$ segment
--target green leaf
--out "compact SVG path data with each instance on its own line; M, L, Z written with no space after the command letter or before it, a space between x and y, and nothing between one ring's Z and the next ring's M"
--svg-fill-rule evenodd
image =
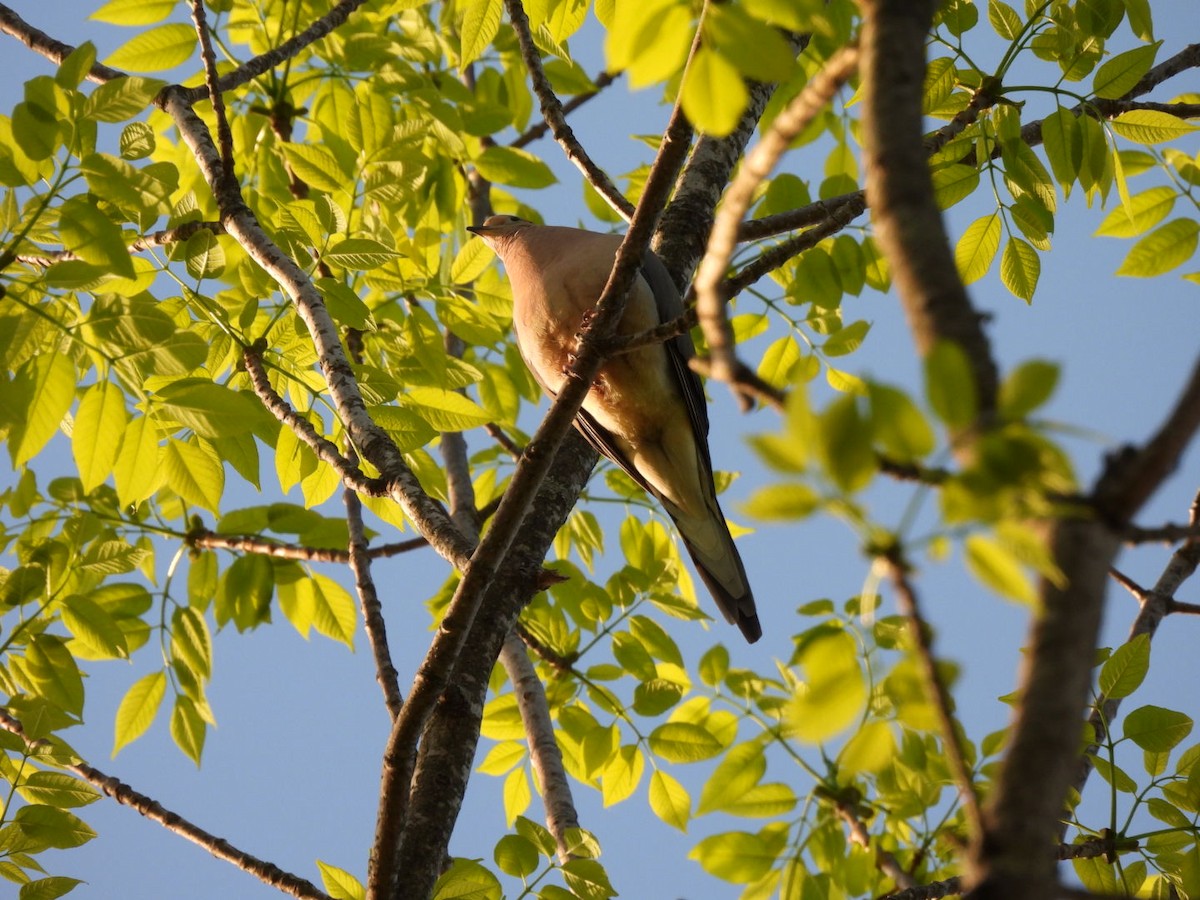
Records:
M1111 127L1118 134L1134 142L1150 145L1170 141L1196 131L1197 127L1175 116L1155 110L1131 110L1120 115L1111 121Z
M928 421L908 395L902 391L876 382L869 382L867 387L871 406L871 427L876 441L880 443L887 454L899 461L911 461L919 459L932 452L936 444L936 437Z
M114 123L127 120L145 111L166 83L160 80L135 76L130 76L109 81L97 87L87 99L84 108L84 115L102 122Z
M214 512L218 512L220 500L224 490L224 468L216 456L193 443L188 443L172 437L161 449L160 462L167 484L182 497L189 502Z
M1000 37L1008 41L1015 41L1021 33L1022 25L1020 15L1010 6L1000 0L988 0L988 17L989 23Z
M438 431L449 432L463 431L486 424L492 419L487 411L457 392L427 387L413 387L399 397L401 404L419 415Z
M360 881L344 869L316 860L325 889L332 900L365 900L365 889Z
M1129 696L1140 686L1148 671L1150 654L1150 643L1148 634L1139 634L1115 650L1102 667L1099 678L1099 686L1102 694L1108 699L1119 699Z
M477 862L467 859L455 858L450 866L438 879L434 887L432 900L501 900L503 893L499 880L488 870Z
M110 0L89 16L90 19L111 24L131 26L155 24L167 18L177 5L177 0Z
M317 631L325 636L343 643L353 651L353 638L357 622L357 605L346 589L329 577L314 573L310 581L313 593L314 606L313 622Z
M176 694L170 724L170 733L177 746L199 767L205 742L207 725L196 704L192 699L184 694Z
M645 760L642 751L635 745L626 745L620 747L617 753L611 757L601 773L601 787L604 807L607 808L626 799L635 792L644 772Z
M662 821L686 833L691 809L691 799L683 785L666 772L656 769L651 775L648 798L651 809Z
M868 484L876 471L878 464L871 445L871 425L860 412L857 397L848 394L837 398L821 415L820 446L822 464L831 478L842 491L851 492L860 490Z
M1173 188L1166 186L1157 186L1131 196L1129 203L1116 206L1109 212L1095 233L1096 235L1122 238L1138 236L1167 217L1173 209L1176 200L1179 195Z
M41 846L59 849L68 849L78 847L89 841L97 835L86 823L67 811L49 806L34 804L18 809L13 820L21 832Z
M495 38L500 26L503 8L503 0L467 0L460 32L461 47L460 51L459 68L462 70L479 58Z
M931 406L941 421L955 429L970 426L977 414L977 396L972 369L960 344L946 340L940 340L925 358L926 392Z
M1117 275L1136 277L1153 277L1171 270L1191 258L1196 251L1200 226L1194 219L1177 218L1161 226L1138 241L1131 249L1116 271Z
M746 78L768 83L780 82L789 78L796 65L794 52L778 30L749 14L740 6L717 4L709 7L703 20L704 43L710 44Z
M202 229L191 236L184 246L183 255L188 273L197 280L219 276L224 270L226 262L225 254L217 237L207 229Z
M645 2L620 3L606 38L605 45L608 71L627 71L630 87L636 90L675 75L686 60L694 32L690 4L676 0L645 0Z
M481 154L475 158L474 164L479 173L489 181L513 187L535 189L546 187L558 181L548 165L539 158L524 150L496 145L492 145L485 148Z
M1042 125L1043 143L1055 177L1067 194L1078 173L1081 160L1082 146L1082 137L1077 119L1071 112L1061 107L1044 119Z
M1096 97L1106 99L1119 99L1130 91L1153 66L1156 54L1161 42L1140 46L1116 55L1099 67L1093 78L1093 92Z
M1018 559L1007 547L996 541L981 535L970 535L965 542L965 561L973 576L987 587L1001 595L1030 606L1037 602L1037 593Z
M974 192L978 186L980 178L979 170L975 167L961 164L956 164L936 169L930 174L937 205L942 210L948 209Z
M120 449L113 467L114 482L121 502L126 505L138 503L152 495L162 483L164 475L158 464L159 452L156 428L146 416L139 416L126 426L120 444Z
M41 353L21 367L13 385L6 388L11 401L19 396L25 407L17 412L16 425L9 434L8 443L14 467L20 466L38 454L58 429L73 400L75 385L75 368L68 355L60 353Z
M725 137L735 129L749 101L749 94L737 69L724 57L708 46L702 44L688 66L682 88L682 104L684 113L696 129L714 137Z
M70 808L84 806L99 800L102 796L98 790L85 781L62 772L34 771L27 776L19 787L20 794L29 802L60 808Z
M998 214L993 213L975 220L966 230L958 241L955 251L955 259L958 270L965 284L972 284L988 272L999 246L1001 234L1001 223Z
M65 599L62 614L63 623L80 645L71 647L77 657L98 659L127 658L128 648L124 631L109 612L89 597L80 595L72 595Z
M342 169L336 156L325 147L310 144L284 143L281 148L289 164L297 177L316 190L331 192L350 189L353 181Z
M870 328L870 323L864 320L856 320L833 332L821 347L826 356L841 356L850 354L860 347Z
M575 858L569 860L560 867L568 887L582 900L606 900L617 895L600 863L594 859L582 858Z
M65 876L49 876L31 881L22 885L19 892L18 900L54 900L65 895L70 892L83 881Z
M688 722L668 722L658 727L650 734L649 745L652 752L669 762L676 763L690 763L712 758L721 752L723 747L720 741L710 732L701 725Z
M488 267L492 263L493 253L483 241L477 237L473 236L459 250L451 266L450 279L455 284L462 285L469 284L479 277Z
M1191 733L1193 722L1191 718L1180 712L1151 705L1146 705L1132 711L1126 716L1123 725L1123 736L1131 740L1144 750L1155 752L1165 752L1172 749Z
M689 852L689 858L697 861L707 873L723 880L739 884L749 884L762 878L775 866L781 847L777 849L760 835L743 832L727 832L705 838Z
M516 816L523 814L528 807L532 800L532 795L524 768L516 768L506 776L503 789L503 796L506 825L511 826Z
M1060 368L1057 364L1037 359L1023 362L1010 373L1001 387L999 397L999 408L1005 416L1014 419L1021 419L1044 404L1053 393L1059 378Z
M72 436L72 451L84 490L89 493L105 481L113 469L127 422L124 393L117 385L107 381L101 381L89 388L81 400L76 414Z
M144 734L156 716L166 690L166 673L161 669L142 677L129 688L120 704L116 715L113 753L114 757L125 746Z
M741 511L750 517L767 521L789 521L801 519L809 515L820 506L821 498L809 485L794 483L778 483L756 489L749 499L741 505Z
M754 743L738 744L728 752L703 786L697 809L697 815L704 815L714 812L727 810L730 805L737 803L740 797L759 783L766 770L766 762L761 745Z
M35 637L27 649L25 657L25 668L39 695L66 712L78 715L82 713L84 701L84 689L81 675L76 661L60 638L41 633Z
M322 259L326 262L346 269L367 270L385 265L401 255L397 252L372 239L358 238L348 238L322 253Z
M820 743L842 732L860 716L867 699L867 686L857 659L858 649L854 638L845 631L825 631L810 640L797 652L807 678L796 689L784 710L784 726L786 733L806 743Z
M104 62L113 68L144 72L163 71L181 65L191 57L197 41L195 29L189 25L175 23L159 26L139 34L113 52Z
M29 159L37 161L49 159L58 148L60 141L60 128L54 110L33 103L23 102L16 105L12 115L12 135L17 144Z
M211 678L212 664L212 640L208 625L202 613L193 607L177 607L171 618L171 657L184 663L198 678L205 679Z
M501 871L513 877L525 878L534 873L538 867L539 855L537 847L525 837L514 833L502 836L494 848L493 857Z
M1001 279L1004 285L1017 297L1029 303L1033 299L1040 273L1040 258L1036 250L1028 242L1016 237L1010 237L1003 253L1001 263Z

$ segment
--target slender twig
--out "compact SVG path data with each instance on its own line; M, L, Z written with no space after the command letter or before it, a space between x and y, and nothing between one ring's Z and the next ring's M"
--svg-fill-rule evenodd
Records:
M924 885L920 885L884 895L878 900L939 900L944 897L961 895L966 887L964 881L959 875L945 880Z
M257 858L237 848L227 840L205 831L150 797L140 793L128 785L84 762L68 763L59 758L48 758L47 762L59 767L92 785L120 804L130 807L146 818L159 824L173 833L196 844L213 856L231 864L284 893L310 900L329 900L328 896L309 881L287 872L272 863ZM19 720L0 709L0 727L23 741L28 753L35 757L43 757L43 752L53 753L53 747L47 742L29 738Z
M273 48L249 60L217 80L217 89L222 92L230 91L252 80L292 58L308 46L326 36L348 19L351 14L367 0L340 0L325 15L315 20L303 31ZM208 87L198 87L184 90L181 96L183 102L190 105L204 98Z
M205 83L215 116L218 142L223 168L223 175L226 180L234 179L234 151L232 134L227 117L223 96L217 85L218 78L216 60L206 19L203 0L191 0L192 16L198 37L205 76Z
M364 629L375 661L376 677L383 694L385 705L392 720L398 716L403 704L397 673L390 651L382 606L371 570L371 559L362 514L362 504L357 494L350 487L343 490L343 499L347 512L349 565L354 577L364 623Z
M597 96L604 89L616 81L620 73L603 72L593 80L594 88L575 96L561 107L561 111L564 117ZM513 148L522 148L544 136L552 126L544 120L531 126L507 145Z
M526 652L522 639L514 631L507 637L500 654L500 660L512 683L527 740L532 766L543 800L547 827L556 841L560 862L566 862L572 857L567 840L567 830L579 827L578 815L557 741L544 687Z
M490 436L515 460L520 460L523 449L504 432L502 428L494 423L489 423L484 426L486 433Z
M974 843L983 830L982 814L974 780L968 764L960 728L953 714L953 700L937 665L937 659L933 649L931 629L921 610L917 595L909 577L908 567L897 548L880 559L893 583L900 612L906 619L927 696L939 723L946 755L966 816L967 826Z
M621 192L607 175L593 160L577 139L566 121L562 105L555 94L542 66L540 53L533 40L528 19L520 0L504 0L511 24L517 37L523 61L529 73L534 93L538 98L543 117L555 139L563 149L567 158L615 211L627 221L633 216L634 206Z
M322 548L285 543L257 537L221 534L205 530L187 534L187 544L200 549L221 549L302 561L341 564L349 564L350 558L348 551L338 549ZM408 540L379 545L368 550L368 556L372 559L388 558L429 546L425 537L417 537Z
M698 321L708 343L710 377L728 383L733 380L736 362L732 329L728 320L721 283L725 276L736 245L739 226L758 186L769 175L795 136L803 130L856 71L858 56L857 46L846 46L837 51L820 71L776 118L759 143L743 162L719 209L694 281Z
M1200 564L1200 537L1193 535L1174 551L1152 589L1146 590L1113 566L1109 568L1110 576L1129 591L1139 602L1139 610L1131 624L1127 640L1143 634L1152 642L1162 620L1171 612L1186 612L1175 599L1175 595L1185 581L1193 575ZM1101 748L1120 707L1120 699L1100 696L1089 717L1093 738L1089 747L1081 754L1074 787L1081 793L1092 771L1094 756ZM1200 491L1191 506L1191 528L1195 530L1200 523ZM1060 829L1060 835L1065 833L1065 824Z
M1123 536L1126 544L1133 546L1144 544L1155 543L1170 545L1184 541L1200 538L1200 525L1194 524L1183 524L1168 523L1155 527L1149 527L1127 526Z
M60 65L76 48L49 36L26 22L10 8L6 5L0 4L0 31L16 38L32 50ZM94 82L102 83L119 78L127 77L127 73L95 62L89 71L87 79Z
M840 800L833 806L837 815L847 826L852 841L868 851L872 848L872 838L854 806L844 800ZM892 879L898 888L903 889L917 887L914 879L900 864L893 854L884 848L876 845L875 850L875 865L883 874Z

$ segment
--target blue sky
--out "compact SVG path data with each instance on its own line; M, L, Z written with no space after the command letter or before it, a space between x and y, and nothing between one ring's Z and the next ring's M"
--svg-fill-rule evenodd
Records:
M355 653L318 637L306 643L279 615L275 624L248 635L219 633L210 698L220 726L209 735L200 772L170 742L165 717L144 737L111 759L113 714L127 686L160 663L150 651L126 665L111 663L89 669L87 723L66 736L94 764L247 851L317 882L316 858L362 875L373 831L380 755L389 727L362 634ZM1124 442L1145 440L1169 408L1197 353L1197 288L1174 273L1149 281L1112 277L1129 243L1092 236L1105 211L1087 208L1076 193L1057 218L1053 252L1044 256L1042 279L1032 307L1010 296L994 273L970 288L975 302L993 316L989 329L1002 370L1034 357L1062 363L1064 377L1044 417L1091 430L1092 436L1065 439L1084 485L1096 474L1105 453ZM853 535L839 523L822 518L790 526L764 526L739 542L759 601L766 637L751 648L720 621L708 632L673 621L664 622L693 662L714 637L729 646L736 664L768 670L790 653L797 605L826 595L839 603L862 590L868 567ZM275 897L278 893L113 802L98 802L82 813L101 837L54 860L54 872L87 879L73 896L143 898ZM964 579L957 556L946 565L923 564L917 584L939 634L938 650L962 666L958 708L975 740L1007 723L1008 710L997 698L1013 690L1027 613ZM697 821L685 836L655 821L646 806L644 784L638 795L615 809L601 810L598 795L577 787L581 822L599 836L609 874L625 898L734 897L738 890L708 877L685 857L691 846L713 830L757 830L758 820ZM572 126L600 164L622 173L645 159L646 146L626 136L659 132L666 117L654 91L629 94L620 82L572 118ZM423 601L444 580L444 563L428 551L381 563L375 577L389 589L386 610L413 609L411 632L404 615L391 612L389 632L405 688L427 642ZM873 326L864 348L844 363L854 373L916 389L920 374L895 297L867 292L844 302L848 318L867 318ZM744 522L737 505L769 480L745 444L748 436L777 428L777 416L768 410L740 416L724 388L711 388L714 464L743 474L722 500L728 516ZM1150 701L1195 715L1200 658L1195 652L1195 618L1168 619L1155 642L1151 674L1129 707ZM475 777L451 852L487 860L504 827L499 779ZM133 32L81 20L78 1L48 0L12 4L29 22L70 43L91 37L102 59ZM548 138L530 148L550 162L560 185L527 197L551 222L589 221L575 171ZM1143 525L1183 520L1200 480L1200 454L1194 448L1138 518ZM19 101L22 79L51 69L10 38L0 37L0 111ZM1179 0L1155 5L1162 58L1181 50L1194 27L1193 4ZM1153 546L1124 554L1118 565L1139 583L1153 584L1171 551ZM1136 610L1131 597L1113 586L1104 640L1119 644ZM823 153L809 148L788 155L782 169L807 177L823 165ZM907 491L889 485L872 494L881 509L899 509ZM806 783L798 769L771 768L768 779L791 781L802 794ZM948 219L956 236L981 210L955 208ZM1165 100L1197 83L1191 72L1153 95ZM229 508L271 500L240 489L226 496ZM589 71L598 71L601 57L576 39L577 55ZM466 436L473 450L489 439L478 431ZM1194 136L1179 147L1194 155L1200 147ZM70 467L65 441L58 441L62 466ZM670 773L690 781L690 771L676 765ZM817 403L827 402L829 391L816 389Z

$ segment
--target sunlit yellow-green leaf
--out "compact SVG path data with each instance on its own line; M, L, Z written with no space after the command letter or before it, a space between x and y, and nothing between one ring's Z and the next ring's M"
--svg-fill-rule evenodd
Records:
M503 893L501 886L495 875L479 863L471 859L456 858L436 882L431 900L501 900Z
M676 0L616 0L613 19L605 41L607 66L610 71L627 71L631 88L639 89L675 75L686 60L693 34L690 4Z
M1116 271L1117 275L1136 277L1152 277L1166 272L1182 264L1193 256L1196 250L1200 225L1193 219L1177 218L1161 226L1138 241L1130 250L1125 259Z
M1150 648L1148 634L1143 633L1135 636L1115 650L1102 667L1098 680L1099 689L1107 699L1119 699L1129 696L1141 685L1149 669Z
M1130 203L1116 206L1108 213L1095 233L1096 235L1121 238L1138 236L1154 226L1167 217L1171 212L1179 195L1172 187L1158 186L1130 196Z
M972 370L965 353L959 344L944 340L939 342L927 356L925 362L926 392L933 410L943 422L953 428L960 428L969 425L975 418L978 403Z
M1196 131L1197 127L1178 117L1156 110L1131 110L1120 115L1111 121L1111 126L1116 133L1123 137L1141 144L1155 144L1170 141Z
M1129 92L1149 70L1153 64L1160 42L1137 47L1114 56L1099 67L1093 78L1093 92L1097 97L1107 99L1117 99Z
M503 9L503 0L468 0L460 30L461 47L459 63L460 70L478 59L495 37L499 28Z
M487 146L473 161L476 168L482 176L493 182L514 187L534 189L547 187L557 181L549 167L544 161L525 150L495 145Z
M1030 606L1037 602L1037 593L1027 574L1014 554L1001 543L983 535L970 535L965 542L965 556L968 569L982 584L1001 595Z
M149 497L161 486L164 476L158 465L158 447L156 430L151 421L144 416L138 416L126 426L120 440L120 447L112 471L117 492L123 504L135 504Z
M686 832L688 822L690 818L691 800L687 790L672 776L661 770L656 769L651 775L648 798L651 809L662 821L682 831Z
M601 783L603 801L606 808L624 800L633 794L641 780L645 765L645 760L641 750L635 745L627 745L619 748L618 752L612 756L602 772Z
M160 450L160 462L168 485L191 503L214 512L218 511L220 501L224 488L224 469L217 458L196 444L172 438Z
M117 385L107 381L101 381L89 388L81 400L76 414L72 437L72 451L85 493L89 492L105 481L113 469L127 421L124 394Z
M1028 242L1016 237L1011 237L1006 244L1001 261L1001 280L1011 293L1028 303L1032 300L1040 274L1040 258L1037 252Z
M812 488L805 484L795 483L771 484L758 489L741 507L743 513L750 517L770 521L785 521L801 519L811 514L821 504L821 498Z
M142 677L131 686L120 703L116 715L113 752L114 756L125 746L140 737L149 727L156 716L166 690L166 673L162 670L157 670Z
M778 841L765 839L763 835L743 832L727 832L706 837L689 852L689 858L695 860L709 874L726 881L739 884L753 883L767 874L775 864L786 840L786 833L778 834Z
M110 0L88 16L91 19L116 25L134 26L154 24L167 18L177 5L177 0Z
M688 119L698 130L716 137L726 136L735 128L749 101L749 95L741 76L735 67L716 51L702 45L692 59L687 70L682 89L682 102L683 110Z
M999 246L1001 234L1001 223L999 217L995 212L977 219L970 225L959 240L955 250L956 265L965 284L971 284L986 274L991 265Z
M403 406L417 413L438 431L462 431L485 424L491 419L487 411L457 392L426 387L413 387L399 398Z
M139 72L151 72L171 69L184 63L191 57L197 42L195 29L189 25L174 23L156 27L140 33L113 52L104 62L114 68Z
M1123 734L1144 750L1155 752L1169 751L1190 734L1193 726L1193 720L1182 712L1151 705L1146 705L1132 711L1126 716L1123 725Z
M1000 389L999 404L1001 411L1007 416L1013 418L1022 418L1041 406L1049 399L1058 383L1060 368L1057 364L1042 360L1025 361L1010 372Z
M516 816L523 814L533 799L525 769L519 766L510 772L505 778L503 790L503 797L506 826L511 827Z
M38 454L58 429L72 402L75 385L75 369L69 357L59 353L43 353L28 362L19 373L17 381L21 388L23 423L18 419L18 425L10 434L8 442L14 466L19 466ZM7 390L18 397L18 388L10 385Z
M694 762L711 758L721 752L723 747L716 737L701 725L685 722L670 722L656 728L649 737L650 749L657 755L670 762L681 763Z
M321 873L323 886L332 900L365 900L365 888L352 874L338 867L317 860L317 865Z
M867 698L867 686L858 662L858 647L849 633L839 631L825 633L809 641L799 653L806 677L784 709L784 727L788 734L805 743L818 743L829 739L847 728L861 713Z
M60 228L65 248L85 261L127 278L133 278L135 273L131 259L119 226L90 203L82 198L72 198L63 204L60 214Z
M1079 169L1082 149L1082 140L1078 123L1075 116L1069 111L1060 107L1043 120L1042 127L1043 143L1055 177L1062 187L1065 195L1069 193L1069 189L1074 180Z

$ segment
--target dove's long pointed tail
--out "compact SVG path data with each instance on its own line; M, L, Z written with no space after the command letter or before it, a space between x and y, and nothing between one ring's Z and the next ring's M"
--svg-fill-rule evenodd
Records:
M710 511L710 515L704 518L680 516L674 517L676 525L703 581L727 620L737 626L750 644L756 641L763 635L754 599L742 560L718 506Z

